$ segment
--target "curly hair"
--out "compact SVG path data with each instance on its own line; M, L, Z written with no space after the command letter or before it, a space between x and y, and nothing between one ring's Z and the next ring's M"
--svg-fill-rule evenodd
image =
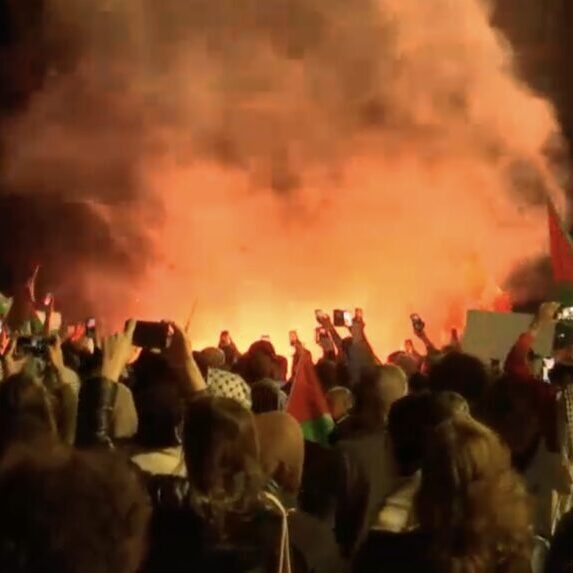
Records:
M138 476L118 457L110 454L79 452L58 445L41 451L20 447L9 451L0 470L0 570L15 573L29 573L41 571L58 571L62 573L132 573L139 569L144 555L147 526L151 510L149 500Z
M199 514L214 526L217 531L224 535L227 523L227 518L236 515L247 514L260 503L264 481L259 462L259 445L252 413L244 408L236 400L220 397L201 397L190 403L185 420L183 435L183 447L189 482L191 503Z
M531 504L524 485L512 469L509 451L494 432L465 414L460 414L438 426L430 442L422 470L422 482L416 503L421 529L429 534L432 541L432 556L441 571L449 573L479 573L495 570L504 564L517 559L528 560L532 540L531 525Z

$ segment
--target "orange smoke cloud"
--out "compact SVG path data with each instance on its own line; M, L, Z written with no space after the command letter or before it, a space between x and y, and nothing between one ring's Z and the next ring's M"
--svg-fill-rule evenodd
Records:
M79 171L105 171L109 154L137 166L137 207L129 206L132 223L147 230L156 248L132 301L117 301L117 313L133 308L140 316L184 318L196 300L195 335L198 346L216 343L219 331L228 328L241 347L267 333L282 351L288 351L287 331L294 328L311 347L315 309L364 307L369 336L381 356L395 349L410 332L408 314L418 312L425 317L437 339L451 326L460 326L467 307L493 302L508 271L518 262L546 249L543 213L533 206L558 188L543 152L559 132L551 105L534 94L514 75L510 49L491 24L485 4L477 0L331 0L270 0L266 2L194 0L186 3L107 3L106 18L124 31L124 39L110 38L110 25L87 27L85 17L60 0L83 41L83 65L73 75L54 80L14 130L12 181L28 180L32 162L71 164ZM97 120L80 132L65 129L57 134L59 145L37 139L32 156L19 144L34 126L53 121L53 110L65 107L63 94L76 93L78 84L109 97L121 114L139 117L135 158L133 130L114 122L97 141L107 146L97 161L87 164L81 159L94 154L92 139L83 135L98 131ZM96 202L112 225L125 224L123 213ZM91 270L96 287L111 280ZM161 224L151 215L161 206Z

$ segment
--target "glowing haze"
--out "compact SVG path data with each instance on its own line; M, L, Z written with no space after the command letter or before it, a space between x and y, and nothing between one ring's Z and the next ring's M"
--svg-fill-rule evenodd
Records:
M51 30L65 38L79 55L70 69L54 73L23 114L13 120L8 141L8 183L20 190L33 188L87 202L112 227L114 239L141 257L141 275L127 277L122 271L85 267L98 309L119 317L130 311L146 317L183 319L193 306L197 345L214 344L221 329L229 329L241 347L267 333L283 351L291 328L312 347L314 309L363 307L373 347L383 355L398 347L410 331L408 315L415 310L424 316L438 339L450 326L461 326L466 307L491 304L510 269L518 262L546 250L543 195L556 189L543 151L559 134L551 105L534 94L515 76L509 47L490 24L487 6L477 0L192 0L88 1L54 0Z

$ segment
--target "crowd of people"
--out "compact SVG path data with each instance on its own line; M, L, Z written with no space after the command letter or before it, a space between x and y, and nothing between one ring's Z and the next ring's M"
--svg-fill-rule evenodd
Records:
M216 347L195 350L192 345L192 325L169 324L169 342L162 348L134 348L135 321L128 321L124 332L100 339L97 330L82 324L50 333L50 308L35 327L22 312L5 318L1 341L0 426L0 571L8 573L153 573L157 572L302 573L380 572L509 573L573 571L573 513L569 513L573 482L573 347L556 348L550 383L544 381L532 345L542 325L554 319L557 305L545 302L527 332L522 333L499 370L462 351L456 336L444 349L433 345L422 323L414 324L419 350L412 343L382 360L369 343L362 313L355 315L345 334L324 312L318 316L323 355L311 367L332 424L322 440L308 433L289 405L299 383L297 373L309 359L309 352L294 338L292 368L267 339L256 341L243 354L234 344L230 333L223 332ZM21 343L24 330L46 344Z

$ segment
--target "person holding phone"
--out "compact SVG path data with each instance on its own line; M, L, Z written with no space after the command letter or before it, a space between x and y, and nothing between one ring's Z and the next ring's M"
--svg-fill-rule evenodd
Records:
M505 361L504 368L505 373L521 378L526 379L532 377L536 377L541 370L541 363L531 360L532 356L531 350L534 342L537 337L540 330L547 324L555 320L555 316L560 306L560 303L552 302L546 302L541 305L528 330L520 335L518 339L508 354Z
M365 328L366 326L362 309L357 308L352 318L352 323L349 329L351 336L351 343L348 349L348 361L351 384L356 384L360 379L363 372L367 369L373 366L382 364L382 362L375 353L366 335Z
M414 335L423 343L426 348L426 352L427 356L437 355L439 352L437 348L431 340L428 335L426 329L426 324L418 314L414 313L410 315L410 318Z
M327 329L322 326L320 326L315 329L315 340L322 350L323 354L322 359L336 361L336 351L335 346L333 342Z
M344 351L342 339L336 329L335 325L328 314L320 309L315 310L315 317L318 323L328 334L331 340L334 345L336 354L339 356L344 356Z
M535 532L549 539L554 527L567 507L573 490L572 436L573 422L568 415L573 386L568 388L560 388L542 381L537 357L533 355L532 346L541 329L554 320L560 304L555 302L546 302L541 305L528 330L521 334L509 353L504 364L505 377L497 389L506 393L499 398L492 396L494 402L504 401L507 405L498 415L501 420L496 422L499 432L510 446L514 458L520 462L520 471L529 489L535 496ZM549 374L550 380L554 383L559 376L558 360L556 366Z
M321 310L315 312L318 323L326 329L338 351L339 356L351 363L355 363L355 371L359 370L362 366L370 364L382 364L376 355L371 346L366 336L365 331L364 313L362 308L356 308L353 315L350 311L337 309L333 311L333 321L331 321L329 316ZM350 337L344 342L337 331L335 327L346 327L350 332ZM355 382L358 379L356 373L352 377Z
M225 356L225 365L230 368L236 364L240 357L240 353L237 348L228 330L223 330L220 335L218 346L219 349L222 350Z

